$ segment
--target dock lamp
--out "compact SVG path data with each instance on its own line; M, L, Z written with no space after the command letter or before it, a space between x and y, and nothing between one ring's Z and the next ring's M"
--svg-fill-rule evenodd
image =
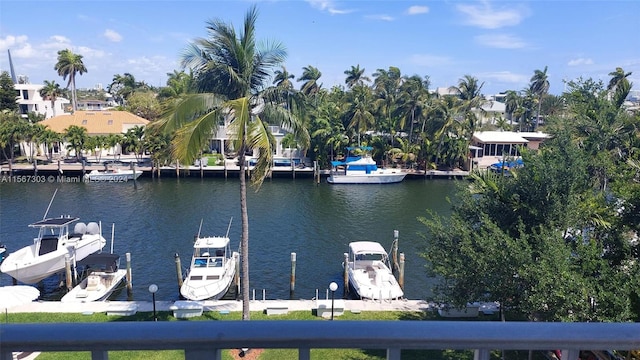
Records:
M153 310L153 315L154 321L157 321L156 306L155 294L158 290L158 286L155 284L151 284L148 289L151 294L152 294Z
M329 290L330 289L332 294L331 303L331 320L334 320L334 306L335 292L338 288L338 286L336 282L331 282L329 286Z

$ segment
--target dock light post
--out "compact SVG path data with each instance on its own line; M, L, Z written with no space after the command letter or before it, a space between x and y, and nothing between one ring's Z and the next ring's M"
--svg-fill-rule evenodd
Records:
M153 315L154 321L157 321L156 308L155 294L158 290L158 286L155 284L151 284L148 289L151 294L152 294L153 310Z
M329 286L329 290L330 289L332 294L331 309L331 320L334 320L334 304L335 292L338 288L338 286L336 282L331 282Z

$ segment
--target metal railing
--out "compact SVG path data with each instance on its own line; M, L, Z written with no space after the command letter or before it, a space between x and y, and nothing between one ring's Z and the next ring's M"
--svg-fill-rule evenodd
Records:
M490 350L545 350L562 349L563 359L577 359L580 350L602 350L606 349L627 350L640 349L640 323L543 323L519 322L408 321L198 321L75 323L41 324L0 324L0 360L11 360L13 352L90 351L94 360L107 360L109 351L126 350L184 350L186 360L221 359L221 349L260 348L279 348L298 349L298 358L310 360L310 349L328 348L371 349L386 349L387 359L400 359L402 349L474 349L476 360L488 360Z

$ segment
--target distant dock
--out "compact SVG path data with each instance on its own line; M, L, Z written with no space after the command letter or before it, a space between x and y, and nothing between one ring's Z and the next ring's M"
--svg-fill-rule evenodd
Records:
M1 182L23 182L27 183L40 182L82 182L83 170L82 164L57 162L37 165L37 172L32 164L12 164L13 175L10 171L7 163L0 166L0 172L2 176ZM186 167L165 166L160 168L159 177L164 178L188 177L195 178L239 178L240 167L230 160L225 165L209 166L190 166ZM309 167L276 166L271 168L271 174L267 177L280 178L310 178L315 179L328 177L331 171ZM455 170L406 170L408 179L463 179L469 175L469 171ZM136 166L135 169L143 172L142 178L158 178L158 170L147 166L140 167ZM84 173L105 169L103 164L89 162L84 167ZM250 174L254 167L250 167L244 171ZM120 167L129 168L126 163Z

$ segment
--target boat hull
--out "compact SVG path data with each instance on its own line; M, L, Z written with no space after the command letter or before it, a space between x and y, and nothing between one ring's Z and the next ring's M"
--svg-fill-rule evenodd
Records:
M114 272L107 272L99 271L93 272L69 292L61 298L61 302L76 302L80 303L96 301L103 301L108 299L108 298L122 281L125 278L127 271L123 269L119 269Z
M236 270L236 262L239 254L235 251L232 256L226 259L224 266L219 268L204 268L192 267L186 277L180 289L180 293L185 299L197 301L206 300L219 300L225 295L233 282Z
M129 170L114 172L103 172L95 170L90 173L85 174L84 179L89 182L125 182L130 180L134 180L142 175L142 171L137 171Z
M377 261L368 266L364 266L356 265L354 269L353 261L348 264L348 270L349 284L355 291L359 298L377 300L388 300L399 299L403 297L403 292L397 281L387 266L381 262Z
M327 182L331 184L386 184L402 182L406 176L406 173L398 172L392 172L394 173L370 174L332 174L327 178Z
M0 271L25 284L34 284L56 273L61 272L65 269L65 256L69 256L73 262L74 256L76 261L82 260L89 255L99 251L105 246L106 241L101 235L95 234L90 235L85 235L75 240L69 238L68 242L58 246L58 249L43 255L36 256L36 245L34 244L23 248L13 253L9 254L0 266Z

